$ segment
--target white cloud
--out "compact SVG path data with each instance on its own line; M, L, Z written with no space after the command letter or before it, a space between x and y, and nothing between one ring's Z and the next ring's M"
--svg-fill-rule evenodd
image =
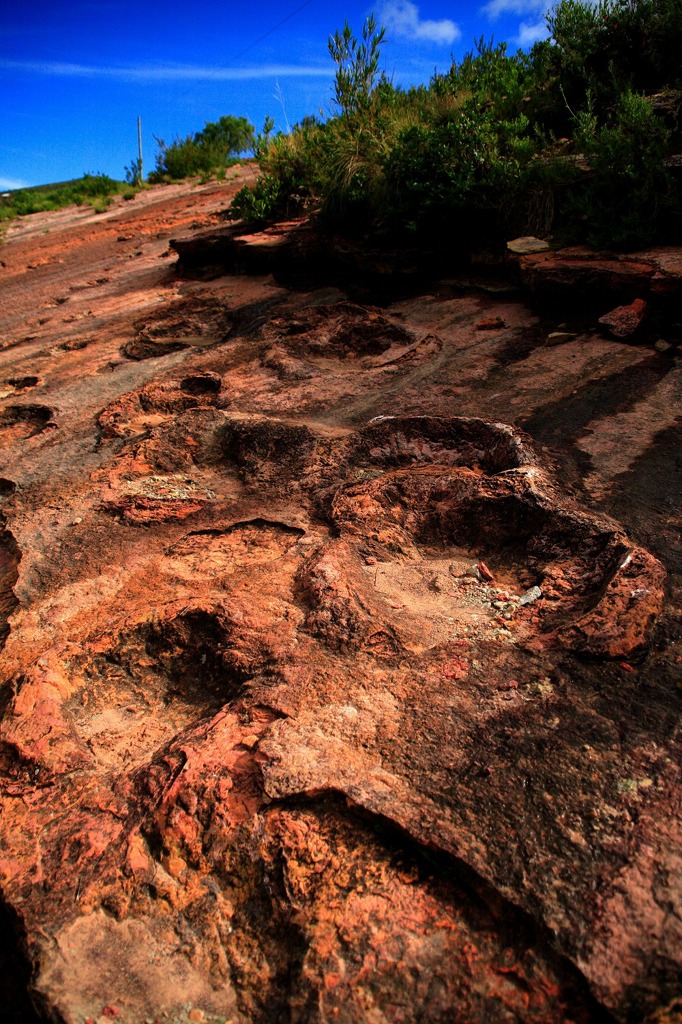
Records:
M536 22L522 22L519 27L519 31L515 41L519 47L524 48L531 46L538 40L549 38L549 32L545 20L542 19Z
M461 31L455 22L449 19L435 20L421 19L418 6L410 0L386 0L378 9L378 22L385 26L388 32L393 32L396 36L447 45L451 44L461 36Z
M64 77L109 78L132 81L161 81L180 80L241 81L253 79L284 77L333 77L333 70L328 67L288 65L259 65L248 67L222 67L179 65L144 65L124 67L88 65L47 61L31 61L25 62L6 60L0 60L0 70Z
M542 14L549 8L550 4L547 0L489 0L482 8L482 12L488 17L493 20L504 14L517 14L521 16L535 14Z
M27 183L19 180L0 176L0 191L9 191L22 188L27 187Z
M482 13L493 21L503 14L515 14L522 17L543 15L553 7L552 0L488 0L481 9ZM531 22L523 22L521 28L530 29ZM599 0L585 0L589 4L595 6ZM540 21L532 22L536 26Z

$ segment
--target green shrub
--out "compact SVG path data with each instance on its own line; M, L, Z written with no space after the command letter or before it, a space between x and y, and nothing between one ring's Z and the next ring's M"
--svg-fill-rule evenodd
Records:
M622 248L672 236L682 219L680 188L665 165L672 148L671 134L642 92L668 89L667 116L673 131L680 131L680 53L682 49L682 0L560 0L546 19L553 38L537 43L530 52L509 53L505 45L478 41L475 48L444 74L435 75L429 85L404 90L394 86L379 69L383 33L370 18L356 40L347 24L331 38L328 50L337 67L332 100L337 112L325 122L297 125L289 135L271 135L272 122L255 144L264 178L237 196L231 214L258 221L312 207L322 228L397 240L408 236L428 242L456 238L461 246L501 243L513 233L549 234L553 225L564 237Z
M260 223L278 216L291 216L305 210L323 185L323 178L321 170L322 150L326 127L315 118L309 116L288 135L281 133L270 137L274 123L270 118L266 121L263 132L257 139L254 147L263 173L254 186L244 186L237 195L230 206L230 216L254 223Z
M372 205L372 185L378 174L377 154L380 131L376 126L377 95L389 93L392 89L378 70L380 50L384 35L383 30L377 31L375 19L371 17L364 23L361 40L355 38L347 24L329 40L329 51L337 66L334 94L338 115L323 124L315 118L307 118L288 135L280 134L270 137L272 122L256 143L255 151L266 180L240 192L230 208L231 215L256 222L273 215L291 215L309 207L321 199L321 215L329 224L343 219L345 229L350 231L357 221L364 222L366 212Z
M598 104L616 104L621 93L628 90L654 92L667 86L682 85L682 0L600 0L595 6L580 0L561 0L547 17L547 24L554 41L555 67L569 104L576 108L583 107L588 91Z
M455 62L446 74L433 76L430 88L433 93L440 96L451 95L466 98L475 109L483 110L495 120L505 121L514 119L530 105L536 80L533 58L520 51L510 55L504 42L495 46L493 41L487 42L482 37L475 43L475 50L468 52L458 66Z
M521 115L512 121L498 121L467 104L446 122L407 128L396 140L385 163L387 201L385 217L393 231L407 230L441 239L448 235L468 244L493 240L512 231L525 230L530 196L549 180L548 165L537 161L538 142L531 133L528 119Z
M236 155L252 148L255 142L255 129L244 117L223 116L216 122L207 122L203 130L167 145L162 139L156 138L158 149L155 169L149 176L149 182L159 182L171 180L179 180L198 175L210 176L222 172L237 162Z
M569 197L564 218L567 223L568 234L594 245L618 248L637 248L652 243L661 233L661 217L667 206L673 201L673 182L665 161L668 146L669 132L653 110L651 102L641 95L628 90L623 94L613 115L606 123L600 125L597 117L590 109L577 118L576 141L588 161L589 173L583 185L575 188Z
M140 185L142 182L142 161L139 157L131 160L131 164L125 166L125 178L127 183L132 186Z
M265 222L281 214L283 205L286 201L287 197L282 184L280 180L272 175L266 174L260 177L254 186L244 186L236 195L230 206L230 213L233 218L242 219L253 224Z

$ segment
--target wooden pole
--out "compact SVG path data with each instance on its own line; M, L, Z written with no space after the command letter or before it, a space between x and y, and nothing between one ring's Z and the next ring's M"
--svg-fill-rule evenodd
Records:
M138 183L142 184L143 176L143 163L142 142L141 119L139 115L137 119L138 131L138 151L139 155L138 178Z

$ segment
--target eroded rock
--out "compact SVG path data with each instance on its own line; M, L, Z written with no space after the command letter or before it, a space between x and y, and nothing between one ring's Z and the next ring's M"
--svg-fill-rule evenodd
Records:
M18 440L28 439L40 433L48 427L52 421L53 411L44 405L9 405L0 410L0 439L4 445L9 445Z
M615 338L628 338L635 334L641 325L647 311L647 303L641 299L636 299L631 304L619 307L599 318L599 323L608 329Z
M520 1022L526 1024L656 1019L676 998L680 967L678 711L675 627L661 563L602 510L511 419L552 399L560 408L555 422L604 440L598 415L614 392L619 419L631 430L641 382L674 384L673 364L596 334L545 347L549 327L508 297L432 295L385 309L348 301L335 289L294 296L259 278L218 278L158 307L166 241L150 207L147 232L117 226L144 255L125 262L131 308L124 313L114 272L87 265L87 280L109 293L114 321L51 327L2 379L38 375L46 404L59 410L59 431L7 436L3 514L7 624L0 698L0 885L17 940L17 972L46 1020L208 1020L257 1024L279 1020ZM148 345L183 344L165 361L117 359L122 340L146 331ZM637 418L636 444L624 428L619 448L650 455L642 423L656 435L666 403L654 393L655 421ZM278 261L288 244L269 234L244 259ZM651 526L669 544L675 508L659 498ZM40 274L64 274L61 238ZM509 325L504 331L475 331L483 317ZM658 546L675 586L674 552ZM621 405L622 368L635 397ZM62 280L46 288L46 303L66 290Z
M228 335L232 322L228 311L215 301L200 299L181 299L152 315L144 317L135 326L136 337L122 347L122 353L131 359L140 360L162 356L189 347L206 347L221 341Z
M516 253L514 257L517 262L522 283L541 301L550 304L556 301L568 304L578 298L592 302L603 300L605 296L618 297L628 304L643 296L647 299L666 302L677 297L682 289L682 263L679 250L674 248L623 254L595 252L584 247L577 246L548 252Z
M142 995L118 973L96 994L85 949L143 934L155 961L164 956L209 1012L215 1007L198 980L209 970L213 992L230 993L230 978L240 978L234 998L247 1019L260 1019L267 1004L296 1007L300 998L275 979L288 957L288 914L303 914L297 933L307 986L350 1014L358 1010L344 985L350 966L317 968L320 905L262 890L262 871L294 843L293 821L270 803L342 793L358 811L399 828L420 848L435 847L474 874L477 885L536 917L557 936L551 964L559 989L582 984L566 956L591 977L589 946L577 940L573 914L600 873L616 822L603 833L563 824L581 808L589 763L574 760L573 739L554 726L583 700L560 668L566 650L620 658L642 649L661 606L663 571L653 557L629 544L616 525L575 508L560 492L526 437L508 427L473 419L391 418L338 437L271 420L229 419L219 432L224 459L238 466L247 491L241 501L276 505L296 486L300 511L312 531L269 519L238 520L221 529L196 529L155 557L155 614L142 604L119 637L104 641L82 628L67 655L38 661L5 714L0 731L5 757L5 786L29 795L35 771L51 784L38 805L29 800L8 817L6 827L21 828L29 843L47 808L59 806L73 824L62 824L57 850L72 849L69 871L49 867L53 895L26 904L27 920L58 920L66 962L47 959L36 984L68 1020L96 1011L96 999L111 998L122 986L141 1020ZM535 743L549 731L556 752L537 796L523 812L507 789L488 789L484 811L480 804L481 775L465 768L471 756L504 763L515 787ZM427 905L445 897L422 887L398 939L418 987L398 987L407 1006L435 970L407 937L423 930ZM545 798L569 773L573 779L535 839L534 862L502 836L519 815L545 815ZM343 889L352 957L357 957L381 918ZM136 483L135 521L168 522L152 475ZM316 815L291 870L313 856L324 886L334 860L316 853L319 820ZM427 1018L436 1020L460 983L460 945ZM618 801L616 762L588 788L590 802ZM37 864L28 851L3 867L10 893ZM174 597L179 580L195 581L203 571L208 589L201 601ZM478 554L492 568L484 578L450 573L454 558L465 567ZM169 929L187 935L194 970L166 937ZM504 1012L508 996L488 991L484 1000L489 1020ZM73 887L74 874L81 879L77 916L59 910ZM270 920L265 932L255 929L246 908L256 900ZM478 970L492 978L498 948L477 953ZM551 1020L559 1005L540 1003L522 1019ZM519 703L504 714L513 731L491 725L509 694ZM540 581L541 597L524 605L521 595ZM325 828L343 834L344 825L327 816ZM575 874L575 856L596 866ZM99 828L115 805L114 828ZM520 651L542 649L524 666ZM512 671L519 681L515 689L501 685ZM399 901L400 879L385 882ZM513 958L527 955L512 937ZM385 966L389 987L397 961ZM100 908L115 907L116 925ZM383 1002L379 970L375 998ZM119 690L112 709L104 699Z
M21 556L20 550L13 535L6 527L6 520L0 515L0 650L9 632L8 620L18 604L14 591L14 587L18 577L18 566ZM12 487L6 492L11 494L14 488Z

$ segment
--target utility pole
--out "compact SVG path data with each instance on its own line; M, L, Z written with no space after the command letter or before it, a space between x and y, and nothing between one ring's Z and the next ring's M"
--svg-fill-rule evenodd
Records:
M143 178L143 163L142 142L141 119L139 115L137 119L138 133L138 151L139 155L138 164L138 181L141 185Z

